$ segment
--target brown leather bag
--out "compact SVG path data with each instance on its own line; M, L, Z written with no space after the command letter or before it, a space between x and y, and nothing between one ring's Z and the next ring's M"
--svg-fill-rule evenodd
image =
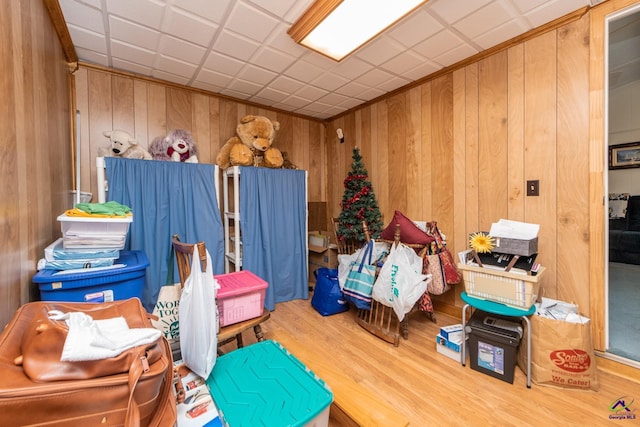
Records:
M173 388L173 363L169 344L162 336L158 341L126 350L118 356L98 361L76 362L60 362L66 331L60 322L48 320L48 312L55 310L65 312L85 312L95 320L109 319L123 316L130 328L152 328L148 315L137 298L127 300L100 304L53 302L35 302L26 304L19 309L0 337L0 426L46 425L66 426L89 425L114 426L174 426L176 418L176 400Z

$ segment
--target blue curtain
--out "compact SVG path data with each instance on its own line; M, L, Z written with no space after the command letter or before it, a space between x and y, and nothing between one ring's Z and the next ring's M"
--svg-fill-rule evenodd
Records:
M253 167L240 167L240 213L242 232L243 260L242 269L250 271L267 281L269 285L266 292L265 305L269 310L274 310L275 303L308 298L307 230L306 171Z
M159 289L168 282L173 283L180 282L175 262L171 258L171 237L177 233L182 241L190 243L204 241L212 258L214 274L224 273L223 260L224 250L223 231L214 180L218 170L215 165L116 158L107 157L105 160L107 180L109 185L108 200L116 201L132 208L133 218L125 249L145 251L150 263L146 271L142 302L146 310L152 312L158 297ZM173 277L168 277L170 259L173 263Z

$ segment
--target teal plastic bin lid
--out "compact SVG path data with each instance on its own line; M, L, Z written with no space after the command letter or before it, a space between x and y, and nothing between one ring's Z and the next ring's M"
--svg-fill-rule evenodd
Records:
M231 427L249 427L264 426L269 427L304 426L330 406L334 396L326 384L291 354L280 344L271 340L265 340L233 351L217 358L212 373L206 381L222 419Z

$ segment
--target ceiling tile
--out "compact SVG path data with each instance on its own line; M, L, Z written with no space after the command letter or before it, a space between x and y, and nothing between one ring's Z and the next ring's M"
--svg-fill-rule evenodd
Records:
M264 45L263 45L253 57L252 60L255 64L258 64L262 67L278 73L283 71L295 62L296 58L293 56Z
M414 50L423 56L429 58L434 58L443 54L461 45L464 42L460 39L461 38L449 30L443 30L443 31L414 46Z
M234 33L224 30L223 30L217 38L214 44L213 48L219 52L243 61L248 61L260 46L254 41Z
M332 70L334 73L344 77L348 79L355 79L371 69L371 65L361 60L355 56L352 56L335 65Z
M100 10L94 8L73 0L59 0L59 3L65 17L65 21L69 24L95 32L104 33L104 27L103 16Z
M438 32L444 28L442 24L432 17L429 13L421 9L414 14L404 20L394 27L388 32L388 36L394 39L405 46L410 47Z
M188 79L192 78L197 69L195 65L182 61L178 59L163 55L158 55L155 64L154 64L157 69L163 70L171 74L187 78Z
M151 75L152 69L151 67L147 67L127 61L116 58L112 59L112 66L117 69L126 70L137 74L144 75Z
M381 68L388 71L398 75L402 75L407 70L412 69L418 66L426 61L425 58L412 51L405 51L399 55L383 64L382 64Z
M385 91L382 90L376 87L372 87L367 90L363 91L361 95L364 99L369 100L374 99L385 94Z
M434 61L446 67L447 66L452 65L477 53L479 51L467 44L463 44L446 52L441 55L434 58Z
M109 31L113 38L124 42L133 43L150 50L154 50L158 48L161 34L159 31L146 27L140 25L128 20L124 20L116 16L112 15L109 18Z
M199 16L207 20L220 24L227 13L227 9L235 2L232 0L215 0L215 4L210 0L178 0L180 1L175 1L174 6L189 12L194 15Z
M410 83L410 80L403 78L395 76L390 76L392 77L385 79L382 83L376 86L383 90L389 92L398 88L405 85Z
M297 80L284 76L279 76L270 83L269 87L278 90L280 90L287 93L292 94L299 90L306 85L306 84Z
M305 99L316 100L321 98L329 93L327 90L321 89L315 86L311 85L305 85L296 91L295 95Z
M212 51L208 56L205 61L203 66L211 70L216 70L224 74L230 75L234 75L238 73L243 67L245 63L237 59L222 54L218 52Z
M357 57L365 61L377 66L385 62L404 51L404 47L399 43L393 39L388 37L380 36L357 51Z
M218 26L212 22L203 19L174 7L169 7L162 25L163 32L205 47L209 46Z
M238 99L245 100L249 99L251 96L250 94L244 93L238 91L232 90L228 88L224 88L220 93L227 96Z
M156 56L155 52L144 49L121 42L112 39L110 48L111 54L115 58L122 59L137 64L152 67Z
M446 22L450 24L455 23L462 18L472 13L492 1L493 0L431 0L428 5L430 11L438 16Z
M442 68L438 65L429 61L426 61L414 68L406 70L403 74L406 77L414 81L418 80L435 72Z
M385 71L378 69L374 69L364 74L364 75L359 78L359 80L362 84L367 85L371 87L382 87L383 83L393 78L393 75Z
M225 28L252 39L261 42L265 39L278 24L277 20L248 4L240 2L236 2L229 17L225 23Z
M256 93L261 90L264 86L253 82L237 78L227 85L230 89L244 93L249 94Z
M82 48L91 51L97 52L101 54L107 54L107 42L103 34L96 33L73 25L69 25L68 28L71 36L73 40L80 40L76 43L76 47Z
M222 93L222 91L224 87L208 84L200 81L194 81L190 84L195 88L196 88L215 93Z
M98 53L98 52L77 47L76 50L77 54L83 58L87 62L96 64L101 65L107 67L110 65L109 60L106 54ZM127 67L116 67L123 70L127 70ZM140 74L148 75L148 71Z
M151 0L128 0L126 1L104 1L104 5L106 6L106 10L109 14L113 14L149 27L159 30L161 27L165 6L164 2Z
M542 25L554 19L565 15L581 7L581 2L584 6L584 0L556 0L554 1L549 1L537 8L524 15L531 23L535 27Z
M294 108L301 108L306 106L310 104L310 100L302 98L298 96L294 95L293 95L291 96L290 96L281 103Z
M474 42L483 49L487 49L519 35L529 30L530 28L520 20L515 20L515 19L508 22L499 27L490 30L474 38Z
M337 89L335 92L343 95L357 99L361 102L365 99L361 98L361 94L365 91L369 89L369 87L364 85L353 81Z
M267 70L263 68L252 65L246 65L238 75L242 79L253 82L259 84L263 86L267 84L275 78L277 74Z
M249 0L248 3L252 4L276 16L281 17L285 15L292 7L296 2L296 0L280 0L276 1L270 0Z
M349 82L349 80L340 76L330 73L323 73L316 79L311 82L315 85L319 87L328 91L333 91Z
M153 73L152 71L152 76L156 78L177 83L182 85L186 85L189 81L189 79L176 75L163 71L156 69L154 69Z
M326 106L339 105L349 100L349 97L336 93L330 93L323 97L318 99L318 102L321 103L328 105Z
M291 0L286 0L292 3L291 8L284 17L285 20L290 23L294 23L304 12L313 2L315 0L299 0L291 2ZM263 2L267 1L271 2L274 0L262 0Z
M501 26L506 22L512 19L512 15L500 2L493 2L462 19L455 23L453 27L462 34L472 40L477 36L488 31L493 27Z
M265 45L296 57L300 57L308 52L308 50L294 42L288 34L287 35L288 26L282 24L275 28L271 35L265 40Z
M224 87L230 84L233 79L233 77L219 72L206 69L201 69L196 76L195 81L201 83L205 83L209 85L214 85L220 87Z
M312 64L303 60L299 60L293 64L283 73L286 75L299 80L307 82L312 80L322 74L323 70Z
M168 35L162 35L158 51L159 53L187 62L196 66L201 63L207 51L202 47Z
M280 102L291 94L282 91L276 90L270 87L264 87L259 93L258 91L258 96L265 99L269 100L269 105L272 105L273 103Z
M515 5L521 13L530 11L531 10L538 7L543 4L547 2L549 0L511 0Z

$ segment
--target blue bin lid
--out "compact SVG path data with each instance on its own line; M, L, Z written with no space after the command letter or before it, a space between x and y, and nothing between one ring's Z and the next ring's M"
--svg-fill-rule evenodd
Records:
M114 265L120 264L124 264L124 267L110 268L110 267L93 270L88 268L86 272L65 273L57 270L45 269L38 272L32 279L33 283L41 284L40 290L52 289L53 283L65 283L65 288L73 287L73 282L77 282L77 287L81 287L86 286L85 282L89 279L93 279L92 284L110 283L117 279L121 281L144 275L144 271L149 265L149 261L146 255L143 251L121 251L118 259L114 261Z

